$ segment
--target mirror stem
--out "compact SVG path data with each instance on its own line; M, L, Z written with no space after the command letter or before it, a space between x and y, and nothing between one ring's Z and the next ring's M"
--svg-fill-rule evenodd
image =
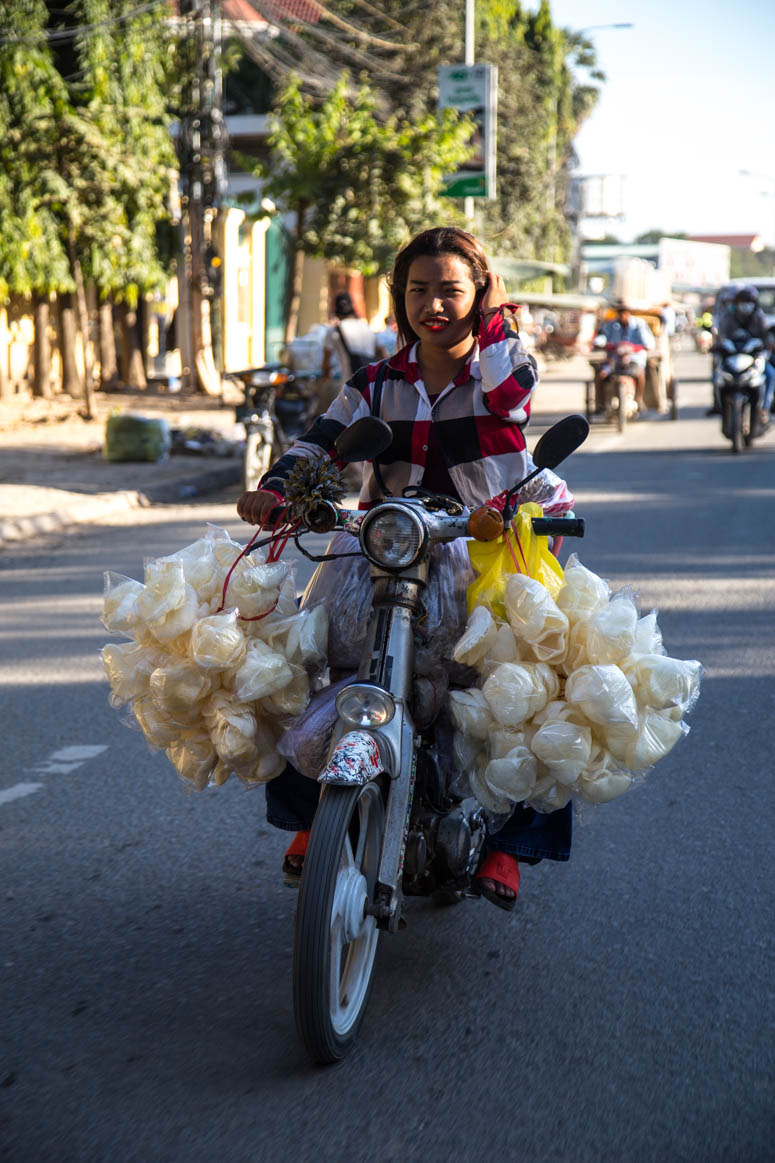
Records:
M389 497L393 496L392 492L386 487L377 458L375 457L372 462L372 466L376 482L381 492L383 497Z
M507 525L511 522L515 512L513 500L520 489L543 470L539 466L515 486L507 492L506 503L504 506L503 514L504 524Z

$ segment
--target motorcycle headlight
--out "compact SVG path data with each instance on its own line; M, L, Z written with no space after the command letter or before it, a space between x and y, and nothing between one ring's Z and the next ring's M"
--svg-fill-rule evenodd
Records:
M395 703L390 693L379 687L364 683L354 683L341 690L335 700L336 709L341 719L354 728L375 728L386 725L393 719L395 712Z
M752 356L744 353L738 353L729 357L727 361L729 367L733 372L738 374L746 370L752 365L754 361Z
M420 518L405 507L384 505L365 518L361 527L361 540L366 555L375 563L387 569L403 569L413 564L421 555L427 539L427 532Z

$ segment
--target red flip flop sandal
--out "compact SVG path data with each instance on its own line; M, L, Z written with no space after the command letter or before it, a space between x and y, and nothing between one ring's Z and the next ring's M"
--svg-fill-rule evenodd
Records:
M520 872L517 860L512 856L504 852L494 851L486 856L482 862L472 883L472 890L500 908L507 911L512 911L516 905L520 881ZM497 882L512 890L514 894L510 899L502 896L492 889L485 889L479 882L484 879L489 879Z
M285 853L282 867L284 883L292 887L298 887L302 876L303 863L296 865L291 863L288 858L292 856L305 856L310 836L310 830L297 832L291 844Z

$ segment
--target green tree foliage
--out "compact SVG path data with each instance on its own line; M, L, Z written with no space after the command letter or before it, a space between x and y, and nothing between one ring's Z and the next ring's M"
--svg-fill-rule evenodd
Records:
M82 211L78 222L85 273L106 293L135 305L139 295L163 287L166 273L159 257L156 240L158 224L167 219L171 178L176 162L170 130L171 65L174 46L159 8L142 8L128 0L73 0L69 10L79 26L74 42L77 70L69 86L73 106L80 120L70 126L75 135L83 136L68 178Z
M574 161L573 140L595 104L602 75L596 70L593 44L582 35L553 24L548 0L532 11L519 0L476 0L475 60L496 65L499 73L497 171L497 196L493 202L478 202L476 228L499 252L556 261L567 260L572 243L565 208L569 178ZM423 0L422 4L404 0L382 0L377 9L362 0L329 0L325 7L344 27L324 22L304 33L312 51L306 58L300 49L298 32L282 47L298 59L310 92L317 91L326 78L315 55L321 38L336 31L335 46L329 46L325 63L329 68L332 60L363 73L389 109L399 109L409 118L425 116L437 108L439 64L456 64L464 59L464 9L459 0ZM364 45L362 33L373 39Z
M263 192L281 208L296 213L298 245L307 254L357 268L367 275L386 270L396 249L408 235L442 212L440 194L444 175L468 155L468 126L449 110L443 115L428 114L414 121L399 113L380 119L376 95L365 83L353 91L345 73L321 103L302 94L298 78L292 78L277 100L269 134L270 160L260 168L267 181Z
M56 293L74 288L73 261L106 292L132 299L160 284L163 274L155 242L156 224L167 216L170 174L175 161L170 132L170 38L165 29L166 12L163 6L138 7L132 0L73 0L66 9L34 0L5 0L0 46L0 294Z
M47 10L43 0L7 0L0 26L0 303L13 294L29 297L70 290L73 286L67 254L55 208L55 193L59 186L56 164L58 119L68 102L64 82L55 67L46 39Z
M387 270L397 248L417 229L448 214L440 199L443 177L469 155L469 125L452 111L439 115L428 113L413 120L398 112L381 118L376 95L365 83L353 91L348 75L344 73L322 101L302 93L299 79L293 76L276 100L268 139L270 158L257 171L266 179L263 191L281 210L294 214L293 246L296 256L289 334L293 334L303 254L318 257L371 274Z
M634 240L636 244L656 244L664 237L679 239L687 239L688 235L681 232L672 232L656 229L652 229L639 234Z
M733 249L730 256L730 277L735 278L739 277L764 278L770 278L775 277L775 248L769 247L757 252Z

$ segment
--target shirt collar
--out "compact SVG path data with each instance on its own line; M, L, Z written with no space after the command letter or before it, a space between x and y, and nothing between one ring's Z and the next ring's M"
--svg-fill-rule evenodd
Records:
M423 378L417 358L419 340L415 342L404 347L387 361L389 367L401 373L408 382L415 384ZM453 382L454 386L458 386L470 378L481 379L479 346L477 341L470 357Z

